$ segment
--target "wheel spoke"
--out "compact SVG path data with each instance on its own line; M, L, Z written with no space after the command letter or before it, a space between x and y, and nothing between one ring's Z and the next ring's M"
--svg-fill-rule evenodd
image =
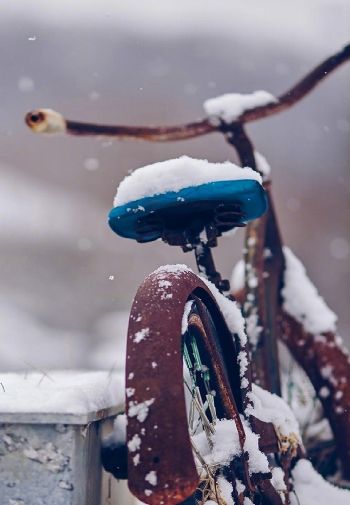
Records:
M207 454L212 452L214 446L212 438L215 432L215 426L218 420L216 404L218 400L213 382L213 372L211 365L210 357L204 346L205 327L198 323L198 314L194 312L188 314L188 323L183 339L184 384L187 401L188 424L192 447L200 479L200 484L197 491L196 503L203 504L208 500L218 499L217 476L220 467L206 462ZM205 435L206 444L204 444L200 434ZM190 307L196 311L195 303ZM224 503L221 499L216 503ZM195 440L199 435L198 444Z

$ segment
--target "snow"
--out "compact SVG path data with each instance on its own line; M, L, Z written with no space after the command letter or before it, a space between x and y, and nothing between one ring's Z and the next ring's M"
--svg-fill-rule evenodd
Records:
M122 444L126 442L126 434L127 420L127 416L124 414L119 414L115 419L113 425L113 430L111 434L110 439L111 440L116 444Z
M311 440L331 440L333 436L328 420L324 416L323 409L321 403L317 398L316 393L310 381L305 372L298 364L291 355L288 349L282 342L278 342L278 351L280 363L282 394L283 398L287 401L293 412L298 422L301 433L303 433L303 441L306 443Z
M69 457L66 456L53 444L49 442L40 448L35 448L30 445L27 448L23 449L23 455L32 461L36 461L44 465L47 470L52 473L59 473L64 471L69 464ZM6 435L2 438L10 451L14 449L16 443L10 435Z
M255 160L256 160L257 169L263 174L263 178L268 178L271 173L271 168L265 157L260 153L258 151L254 151Z
M211 118L216 119L218 118L222 120L226 123L231 123L238 119L245 111L250 110L256 107L266 105L272 103L276 103L277 99L271 93L261 90L249 94L229 93L213 98L209 99L204 102L204 108L207 115Z
M87 158L84 162L84 168L88 171L95 171L99 169L100 163L98 159L96 158Z
M22 76L18 81L18 87L19 91L24 92L30 92L34 90L35 86L34 82L32 78L27 76Z
M262 326L258 325L259 317L258 319L258 314L254 312L252 312L246 319L246 330L249 340L250 344L255 348L258 344L262 330Z
M244 288L244 280L245 264L243 259L240 259L233 268L230 281L231 288L233 292L239 291Z
M215 431L211 439L214 447L210 450L208 443L207 437L204 431L197 434L192 437L194 444L208 465L220 465L224 466L229 464L232 461L233 457L240 455L241 449L237 429L234 421L226 419L216 421Z
M133 340L135 343L139 343L144 340L146 339L146 338L149 334L150 329L147 327L148 328L144 328L135 333Z
M252 404L247 406L247 414L252 415L265 422L271 422L279 433L286 437L294 436L292 437L301 442L298 423L293 413L287 403L282 398L263 389L255 384L252 384L252 392L248 393Z
M126 391L126 395L128 398L134 395L135 391L135 388L129 387L124 391Z
M215 285L203 277L201 277L202 281L207 285L215 299L225 319L227 325L232 334L237 334L240 340L241 346L244 347L247 342L247 337L245 331L245 324L244 319L240 310L237 303L227 298L217 289Z
M140 464L140 454L137 454L132 458L134 466L138 466L136 465Z
M128 448L130 452L134 452L140 449L141 443L141 439L138 434L135 434L132 439L128 441Z
M282 501L284 502L283 497L284 499L284 495L283 494L281 494L288 490L287 489L284 479L284 473L281 467L275 467L271 469L272 475L271 483L276 490L278 492L282 495Z
M289 248L284 247L284 252L286 263L286 268L284 276L284 287L282 290L282 296L284 300L283 309L301 323L306 331L315 334L331 331L332 332L336 331L336 325L337 317L335 313L329 309L322 297L318 293L317 289L312 283L307 276L305 268L298 258L292 252Z
M156 486L157 484L157 475L155 471L151 471L145 476L145 480L151 484L151 485Z
M217 480L217 482L220 494L224 500L226 505L235 505L232 497L233 487L231 483L226 480L223 476L219 476Z
M328 388L325 386L324 386L320 388L319 392L319 396L323 398L327 398L330 394L329 388Z
M249 458L249 463L248 461L249 469L249 474L251 475L254 473L269 473L270 471L268 460L265 454L259 450L259 437L256 433L252 432L247 422L243 420L244 428L245 426L246 439L244 445L244 451L248 452Z
M201 280L206 284L217 303L225 319L227 325L232 334L237 334L240 340L242 347L247 343L247 339L245 331L245 323L242 315L237 303L227 298L217 289L215 285L204 277L202 275ZM158 276L163 274L166 275L170 273L177 275L184 272L189 272L193 273L190 268L183 264L176 264L174 265L164 265L155 270L152 275L157 274ZM186 304L187 309L188 311L188 306Z
M210 450L207 438L205 432L198 433L192 437L194 445L199 451L206 463L210 466L224 466L229 464L234 457L241 455L242 451L235 422L233 420L223 419L217 421L215 425L215 431L211 438L213 446ZM252 432L247 422L243 420L245 427L246 438L243 450L248 452L249 456L249 470L250 474L256 472L269 473L269 468L268 461L265 455L259 450L258 443L259 436ZM202 465L198 463L199 467Z
M158 286L161 288L166 288L171 287L172 283L170 281L166 280L161 280L158 282Z
M294 499L292 503L293 505L299 503L303 505L349 505L350 501L350 491L348 490L337 488L322 478L321 474L318 474L309 461L305 459L301 459L296 465L292 472L295 490L298 500Z
M245 490L245 486L241 480L237 479L236 478L236 483L237 493L240 494L244 492Z
M284 301L283 306L284 310L302 324L305 330L315 335L325 332L336 332L337 315L328 307L323 299L318 293L316 288L307 276L305 268L301 262L288 247L284 247L283 250L286 262L286 269L284 275L284 286L282 290L282 296ZM233 291L238 291L244 287L244 263L241 259L234 267L231 277L231 286Z
M160 275L158 274L163 274L165 275L169 273L177 275L184 272L189 272L193 273L193 272L187 265L183 264L169 264L167 265L163 265L157 268L151 275L155 274Z
M242 168L230 162L218 163L211 163L206 160L193 159L187 156L181 156L181 157L156 163L139 168L123 179L119 185L114 201L114 207L118 206L146 197L164 193L170 191L177 192L183 188L196 186L202 184L217 181L226 181L246 179L257 180L260 184L262 180L260 175L249 168Z
M191 309L193 304L193 300L188 300L190 301L186 302L182 319L182 323L181 330L182 335L184 335L186 333L188 326L188 317L191 311Z
M0 382L4 385L1 394L1 413L44 413L67 414L86 414L122 404L124 400L124 376L120 373L110 373L106 371L78 372L66 370L59 371L22 373L0 373Z
M148 415L149 409L150 406L154 403L155 399L153 397L152 399L146 400L145 401L140 403L130 401L129 403L128 417L136 417L139 422L144 422Z
M244 351L240 351L238 355L237 360L239 364L240 368L240 375L241 379L245 377L244 376L248 368L248 360L247 353Z

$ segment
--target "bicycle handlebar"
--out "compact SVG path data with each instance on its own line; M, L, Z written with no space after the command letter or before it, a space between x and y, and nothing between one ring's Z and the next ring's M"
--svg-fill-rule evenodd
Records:
M66 133L71 135L112 137L123 139L154 141L173 141L189 139L218 131L222 129L222 123L218 125L211 122L210 117L195 122L174 126L146 127L136 126L107 125L74 121L65 118L59 113L50 109L37 109L26 114L25 119L28 126L36 133ZM275 102L245 110L232 124L242 124L265 118L285 110L291 107L302 99L331 73L341 65L350 59L350 43L340 51L331 56L318 65L309 73L286 92L279 96Z

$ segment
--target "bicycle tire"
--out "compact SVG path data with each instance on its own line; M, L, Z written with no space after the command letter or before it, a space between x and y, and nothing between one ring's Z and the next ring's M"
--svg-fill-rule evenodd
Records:
M189 270L167 267L158 270L146 278L137 293L131 311L128 333L126 376L126 411L128 416L127 437L129 453L128 462L129 488L136 497L150 505L177 504L189 499L193 501L202 490L190 435L183 380L184 340L182 326L186 303L193 301L194 310L188 312L189 322L188 327L196 333L201 356L210 372L213 387L216 392L215 406L218 417L235 421L242 450L234 465L227 470L231 475L232 483L236 477L242 479L250 496L256 493L266 498L264 503L280 504L279 497L268 481L264 490L250 481L244 448L245 433L240 416L242 412L242 401L236 345L212 293L203 281ZM276 446L271 445L271 452L277 452ZM200 496L194 503L202 503Z

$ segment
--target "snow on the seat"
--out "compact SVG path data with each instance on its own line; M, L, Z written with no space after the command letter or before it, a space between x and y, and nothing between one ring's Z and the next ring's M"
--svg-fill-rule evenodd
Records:
M124 402L124 375L120 373L111 373L107 371L100 371L82 372L63 370L62 371L9 373L0 373L0 392L1 396L0 407L1 413L37 413L74 414L85 414L120 405Z
M209 99L204 102L204 108L207 115L213 120L220 119L227 123L235 121L246 111L259 106L263 106L272 103L277 103L277 98L267 91L261 90L249 94L229 93L225 94Z
M293 504L308 505L350 505L350 491L348 490L337 488L325 480L313 467L310 461L302 458L296 465L292 472L295 491L297 498Z
M114 201L115 207L146 197L164 193L170 191L177 192L186 187L191 187L206 183L218 181L226 181L248 179L252 179L262 183L261 177L258 173L247 167L242 168L230 162L216 163L212 163L207 160L194 159L187 156L181 156L181 157L156 163L142 167L136 170L122 180L118 188Z

